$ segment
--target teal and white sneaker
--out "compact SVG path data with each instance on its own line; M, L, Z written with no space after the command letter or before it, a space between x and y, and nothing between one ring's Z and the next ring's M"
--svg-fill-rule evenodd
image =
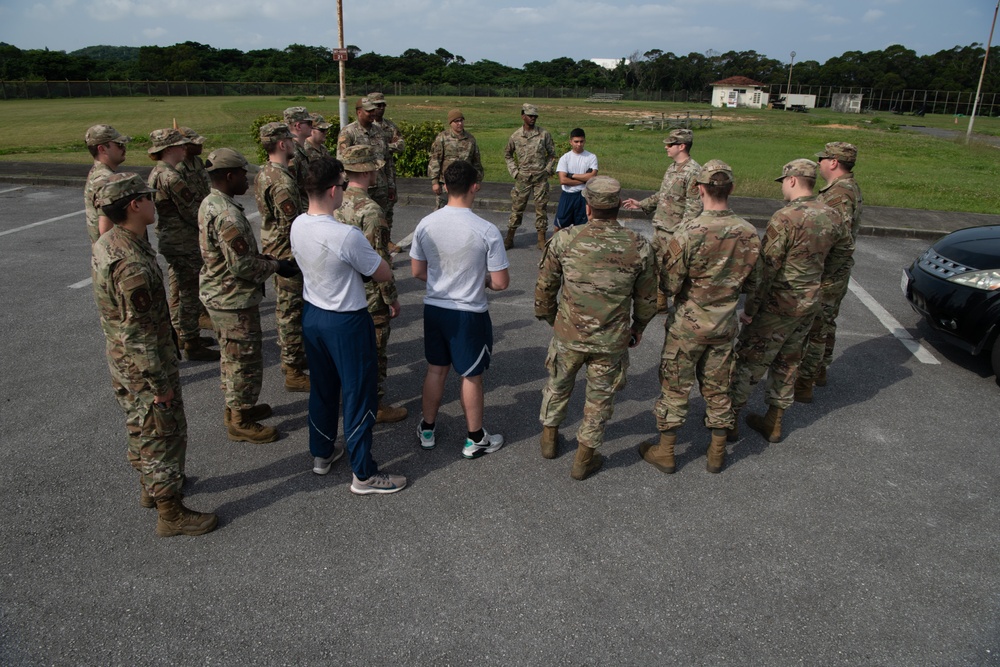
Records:
M427 430L423 430L418 423L418 430L417 430L420 447L426 450L430 450L436 447L435 432L436 426L435 424L435 429Z
M491 434L483 428L484 434L483 439L479 442L474 442L466 438L465 445L462 451L462 456L467 459L472 459L480 457L486 454L495 452L503 446L504 442L503 436L499 434Z

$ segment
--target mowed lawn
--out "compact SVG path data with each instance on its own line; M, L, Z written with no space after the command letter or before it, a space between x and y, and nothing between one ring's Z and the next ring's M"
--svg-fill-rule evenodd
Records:
M712 128L695 130L694 158L703 163L712 157L724 160L735 169L737 196L776 198L781 194L774 180L784 163L797 157L811 157L828 141L847 141L858 145L860 156L856 170L867 204L921 209L991 213L1000 212L1000 150L984 143L942 139L895 128L900 123L965 131L969 119L944 116L851 115L818 110L803 114L772 110L714 110ZM100 98L57 100L0 101L0 160L76 163L90 163L81 138L89 126L103 121L140 140L134 143L125 164L145 164L148 132L174 123L193 127L208 138L206 149L227 145L252 156L255 148L249 130L254 119L265 113L280 113L286 106L301 105L335 120L338 115L337 99L272 97L177 97L169 98ZM551 132L560 150L568 149L568 133L576 126L587 130L587 148L599 156L601 172L618 178L626 188L656 189L668 164L662 141L667 131L628 129L625 123L649 115L710 112L707 105L649 102L591 103L578 99L532 99L540 108L539 124ZM511 181L503 161L503 148L511 132L520 124L519 109L523 99L505 98L388 97L388 118L417 123L429 120L444 122L449 109L457 107L465 112L466 128L478 138L488 181ZM975 131L994 136L1000 135L1000 118L977 118Z

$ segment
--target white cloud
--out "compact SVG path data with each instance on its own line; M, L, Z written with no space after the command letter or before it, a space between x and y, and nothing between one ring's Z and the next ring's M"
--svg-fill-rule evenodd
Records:
M142 30L142 34L150 40L154 41L168 33L168 31L160 26L155 28L150 28Z
M840 16L830 15L822 15L821 20L825 23L831 25L843 25L849 23L849 20L844 17Z
M881 10L874 9L868 11L863 15L862 20L867 23L875 22L884 16L885 12Z

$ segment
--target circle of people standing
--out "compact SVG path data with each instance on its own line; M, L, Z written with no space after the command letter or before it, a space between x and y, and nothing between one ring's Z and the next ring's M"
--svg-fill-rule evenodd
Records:
M471 210L484 176L479 150L459 108L448 112L448 126L432 143L428 173L438 208L418 223L409 252L412 276L426 283L423 313L425 372L416 442L422 450L435 449L437 416L451 367L458 375L467 435L460 454L470 460L500 450L505 438L484 428L484 377L493 352L493 332L486 293L509 287L508 257L530 196L533 200L540 258L533 314L553 327L540 410L542 458L555 459L576 375L586 366L586 397L570 476L582 481L601 468L604 430L627 376L630 353L658 312L667 316L659 373L662 391L653 408L659 437L638 445L638 456L662 473L674 474L677 431L687 420L690 392L696 380L706 405L706 471L720 473L753 387L766 376L765 414L747 412L744 423L772 443L781 441L783 413L795 402L812 402L814 386L824 386L835 343L836 319L848 286L863 203L853 172L858 150L846 142L830 142L812 159L791 160L777 178L786 205L771 217L763 237L728 207L735 180L731 167L719 160L695 163L691 129L673 129L663 143L671 161L658 192L643 200L622 199L620 182L602 173L580 127L570 133L571 150L557 159L551 135L537 124L538 106L527 104L503 154L514 183L506 235ZM223 423L230 441L268 444L280 438L276 428L263 424L273 410L259 399L263 375L262 330L259 305L272 276L281 367L286 391L309 393L309 447L316 475L326 475L346 452L352 474L352 494L395 494L406 486L406 477L380 469L372 455L373 425L404 420L409 412L385 397L390 326L401 310L393 276L392 210L397 197L394 157L406 147L399 129L384 116L387 102L380 92L357 100L355 121L340 130L335 157L325 147L329 122L297 106L258 130L268 161L256 171L238 151L221 147L201 158L205 138L187 127L151 131L149 157L157 163L147 179L121 171L130 139L107 124L89 127L84 140L95 161L84 190L94 286L114 393L126 416L127 459L139 476L140 506L157 510L156 535L202 535L217 527L218 516L189 509L184 503L186 431L179 360L219 361L225 404ZM652 213L652 242L625 227L618 218L621 209ZM249 192L251 171L262 243L237 198ZM557 174L561 191L552 237L548 233L549 179ZM167 268L166 281L147 233L153 224ZM818 176L826 185L814 195Z

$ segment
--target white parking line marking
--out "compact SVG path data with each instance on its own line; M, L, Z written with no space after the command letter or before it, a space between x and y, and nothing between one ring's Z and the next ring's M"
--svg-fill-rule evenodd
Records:
M85 213L84 209L76 212L63 215L52 218L20 227L0 232L0 236L2 236L53 222L59 221L71 217Z
M851 277L849 288L889 331L896 338L922 363L938 365L940 361L938 360L910 335L908 331L862 287Z
M16 187L3 190L0 190L0 194L4 194L21 190L25 188L27 186L18 186L20 187Z
M92 278L88 278L86 279L70 285L69 288L74 289L79 289L87 286L92 283Z

